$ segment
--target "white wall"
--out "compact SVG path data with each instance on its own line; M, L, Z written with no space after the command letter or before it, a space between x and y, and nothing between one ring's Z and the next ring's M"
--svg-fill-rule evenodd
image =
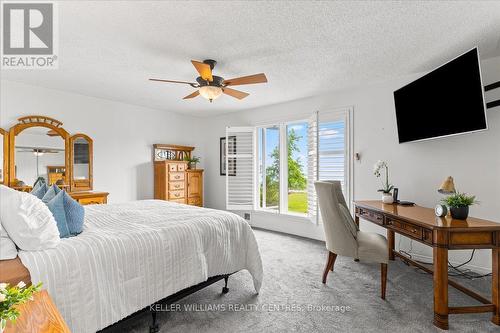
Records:
M152 143L167 143L198 146L199 139L196 127L200 122L195 118L158 110L48 89L2 80L0 94L0 127L8 130L22 116L38 114L52 117L63 122L63 127L71 134L84 133L90 136L94 141L94 190L110 192L109 202L117 202L153 198L153 188ZM197 149L195 153L203 157L202 152Z
M400 190L400 199L413 201L422 206L433 207L441 198L436 189L447 175L452 175L459 190L475 194L481 203L471 208L471 215L500 222L500 211L498 207L500 200L500 107L487 111L489 131L416 143L398 144L393 98L392 91L419 77L415 75L387 82L324 94L319 96L212 118L205 126L208 130L203 148L205 154L206 180L206 205L214 208L225 209L225 179L219 175L219 137L225 136L225 126L248 126L274 119L286 119L308 115L314 110L328 110L343 106L354 106L354 152L361 153L361 161L354 163L354 200L377 199L381 196L376 191L379 186L379 180L372 175L372 166L379 159L385 160L389 163L391 175L390 179ZM257 226L271 226L275 230L299 234L319 239L323 238L322 229L295 218L253 213L251 223ZM485 84L500 80L500 57L482 61L483 79ZM488 270L491 266L491 251L478 251L472 264L479 270ZM413 250L417 254L429 257L432 249L413 243ZM454 252L450 254L451 260L460 262L469 255L469 251ZM362 223L362 229L382 232L384 230L370 223ZM400 247L407 249L410 242L404 239ZM488 94L487 100L492 99L492 94ZM457 117L462 112L457 109Z

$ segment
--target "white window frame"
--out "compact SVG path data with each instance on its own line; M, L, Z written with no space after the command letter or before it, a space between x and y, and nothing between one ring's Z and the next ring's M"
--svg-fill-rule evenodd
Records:
M344 107L318 112L318 130L319 128L319 123L324 122L328 122L343 118L345 123L345 128L344 157L344 166L345 198L349 207L353 210L354 193L353 170L354 166L353 153L353 106ZM319 207L316 206L317 214L312 221L318 224L322 224L319 212ZM319 146L317 149L318 159L319 161ZM319 138L316 143L319 145ZM319 169L317 175L319 178Z
M298 117L293 119L269 121L256 126L256 133L262 129L273 127L279 127L280 135L279 134L280 168L280 200L279 198L280 206L278 210L269 209L265 207L265 167L263 170L263 207L260 207L260 184L259 169L261 166L259 162L259 144L263 144L262 151L262 158L265 166L265 158L266 154L265 147L265 130L261 143L258 139L258 134L256 135L255 164L256 168L255 175L255 211L273 214L286 215L302 218L301 221L306 221L316 223L321 223L317 206L316 209L317 213L312 220L307 213L298 213L288 211L288 172L282 172L282 170L288 171L287 146L287 126L299 123L307 123L309 126L309 119L306 117ZM319 122L340 119L344 118L345 124L345 154L344 163L346 200L352 209L354 194L353 169L353 111L353 106L317 111ZM316 153L319 154L318 148ZM314 116L310 113L309 116ZM317 140L318 145L320 140Z

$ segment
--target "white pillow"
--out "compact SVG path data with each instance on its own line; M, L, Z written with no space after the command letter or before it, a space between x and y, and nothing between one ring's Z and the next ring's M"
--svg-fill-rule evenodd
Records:
M18 253L17 249L13 241L12 241L3 227L1 223L0 224L0 260L4 260L13 259L17 257L17 253Z
M59 233L56 222L52 214L46 205L37 197L29 193L17 191L0 184L0 218L3 226L12 240L21 250L32 251L42 250L56 247L60 241Z

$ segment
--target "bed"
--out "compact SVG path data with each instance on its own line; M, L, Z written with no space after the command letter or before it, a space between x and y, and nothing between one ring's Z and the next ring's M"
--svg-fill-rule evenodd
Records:
M232 213L156 200L147 200L118 204L85 206L85 229L79 236L63 239L57 248L43 251L19 251L19 257L30 273L32 283L43 282L43 288L47 289L72 332L96 332L168 296L204 282L215 276L224 276L245 269L252 275L255 292L259 292L262 280L262 264L256 240L250 227L244 219Z

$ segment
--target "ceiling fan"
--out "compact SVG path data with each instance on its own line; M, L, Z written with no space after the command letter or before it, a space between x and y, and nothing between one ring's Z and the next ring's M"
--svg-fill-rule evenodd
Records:
M220 95L225 94L241 100L250 94L227 87L229 86L244 85L249 84L266 83L267 79L264 73L235 78L226 80L222 77L213 75L212 72L216 64L215 60L206 59L203 62L191 60L192 64L198 72L200 76L196 78L196 82L176 81L151 78L148 80L161 82L187 84L198 90L184 97L183 99L190 99L200 95L207 99L211 102L219 97Z
M36 156L42 156L45 154L54 154L62 152L64 152L64 149L54 148L33 147L21 146L16 146L16 151L22 153L27 152L32 153Z

